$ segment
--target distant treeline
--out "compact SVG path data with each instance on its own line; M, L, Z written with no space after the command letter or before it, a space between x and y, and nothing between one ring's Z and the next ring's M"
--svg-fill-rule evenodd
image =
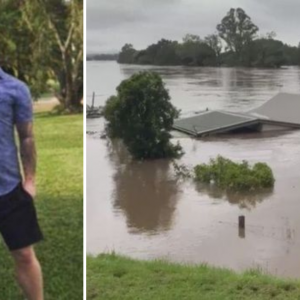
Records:
M87 57L88 62L89 61L94 61L92 60L98 61L96 60L103 61L117 61L119 56L119 54L91 54L87 55Z
M272 32L265 35L258 35L259 29L252 21L242 8L231 9L216 28L217 32L208 36L203 39L196 35L188 34L183 38L182 42L174 41L163 39L153 44L142 50L137 50L130 44L125 44L122 49L118 57L118 62L122 64L131 64L171 66L177 65L194 66L233 66L256 67L278 68L284 65L300 65L300 43L298 47L290 46L276 39L276 33Z

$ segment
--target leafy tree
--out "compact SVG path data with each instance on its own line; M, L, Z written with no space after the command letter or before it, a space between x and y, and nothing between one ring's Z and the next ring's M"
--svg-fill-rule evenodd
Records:
M226 42L228 49L234 53L241 62L242 59L242 53L249 45L254 38L259 29L252 21L250 17L246 14L244 10L240 8L234 9L232 8L222 20L220 24L217 25L217 29L221 38Z
M273 39L275 39L277 35L276 32L272 31L270 33L269 31L266 35L266 38L269 39L275 40Z
M157 49L156 54L154 60L154 64L157 65L175 65L180 64L180 60L177 53L177 49L178 43L173 41L163 39L157 43Z
M38 97L41 92L45 91L47 87L46 84L48 76L41 68L36 56L35 37L28 29L25 25L22 16L22 3L19 1L9 1L0 1L0 20L1 18L0 27L0 41L1 45L0 52L0 64L6 71L27 82L31 87L32 93L34 97Z
M200 36L192 34L186 34L183 38L183 43L201 43L202 41L200 37Z
M204 42L198 43L193 42L190 42L182 44L179 50L180 57L183 65L194 66L211 66L216 65L216 57L213 49L205 43Z
M284 44L280 41L279 41L271 39L258 39L253 42L253 65L259 67L277 68L281 66L284 62L284 52L283 54Z
M273 188L275 180L272 170L266 163L256 163L252 168L246 160L241 163L234 162L219 155L216 159L211 159L209 163L197 165L194 169L195 177L196 181L202 182L208 184L213 183L217 186L225 190L242 191L249 191Z
M46 65L51 75L58 80L60 87L57 96L64 108L71 110L81 108L80 102L83 95L83 0L72 0L68 1L60 0L33 0L31 1L25 1L23 7L23 17L30 31L35 33L37 47L37 52L41 61Z
M193 35L186 35L183 39L183 43L178 43L177 41L173 41L162 39L156 43L149 46L145 49L137 52L130 44L127 44L123 47L119 56L119 63L137 64L162 65L174 66L175 65L192 65L199 66L216 65L216 55L213 50L205 41L201 40L199 36Z
M24 1L21 7L23 20L29 30L35 39L35 54L36 60L42 69L49 74L49 77L55 78L58 82L60 87L57 96L63 108L68 110L81 109L81 102L83 95L83 0L33 0L31 1Z
M24 1L2 0L0 3L0 15L1 21L0 25L1 35L0 39L1 43L1 57L5 57L5 62L1 63L18 77L29 83L36 96L45 90L47 79L53 79L57 81L60 87L57 96L61 103L63 108L71 110L81 108L81 102L83 95L83 0L38 0Z
M222 65L231 66L260 67L277 68L283 65L300 65L300 47L293 47L284 44L280 41L276 40L276 33L272 31L258 37L257 38L258 28L252 21L242 8L231 9L217 26L218 34L211 34L202 39L198 35L192 34L186 34L181 42L173 41L162 39L156 43L149 46L145 49L138 51L133 48L131 44L126 44L122 49L119 60L120 63L138 64L161 65L211 66ZM222 53L223 48L222 39L227 45Z
M282 48L284 59L283 65L299 65L300 63L300 59L299 61L300 55L299 48L290 46L285 44L284 44Z
M181 61L183 65L200 66L215 65L216 56L213 49L204 41L200 37L195 35L188 34L183 38L183 42L180 46L178 51L180 56Z
M122 48L120 53L119 55L118 62L121 63L126 63L130 64L135 62L135 56L137 52L133 47L133 45L131 44L125 44Z
M121 111L121 103L122 105L120 98L116 96L112 96L107 99L106 104L103 110L103 115L108 122L106 129L108 134L111 138L122 138L123 134L123 129L121 119L122 116L120 115Z
M172 145L170 141L170 131L172 127L174 119L178 117L179 113L171 103L169 94L165 87L161 78L159 75L151 72L141 72L122 82L117 88L117 95L109 98L104 108L104 116L108 123L107 128L110 136L121 138L131 154L137 159L153 159L160 158L175 157L181 154L181 147L178 145Z
M178 43L176 42L164 39L162 39L156 43L151 45L144 50L141 51L137 54L136 58L136 62L139 64L163 65L176 65L180 64L180 61L177 52Z
M210 48L214 50L216 58L217 58L219 64L219 59L222 49L222 43L220 37L216 34L212 34L205 37L205 41Z

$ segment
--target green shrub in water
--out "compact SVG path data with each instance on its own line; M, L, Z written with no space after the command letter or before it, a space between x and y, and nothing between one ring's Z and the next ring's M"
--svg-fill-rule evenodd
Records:
M241 163L237 163L225 158L219 155L216 159L211 159L208 164L203 164L197 165L194 169L196 182L197 181L210 184L211 183L215 184L219 187L228 190L248 191L260 189L270 188L274 186L275 179L273 173L271 169L267 164L263 163L256 163L252 168L246 160Z
M118 138L122 139L125 145L133 157L138 160L168 158L178 158L183 154L182 147L178 144L172 144L170 131L171 131L175 119L179 117L179 111L175 108L170 100L170 96L161 77L157 74L152 72L140 72L121 82L117 89L117 95L110 97L107 101L103 110L103 115L107 122L107 133L112 138Z

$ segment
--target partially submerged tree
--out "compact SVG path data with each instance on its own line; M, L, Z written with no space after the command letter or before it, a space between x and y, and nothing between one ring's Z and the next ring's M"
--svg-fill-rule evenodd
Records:
M209 46L214 50L217 60L218 64L219 63L219 59L222 49L222 43L220 37L216 34L212 34L205 37L205 41L208 45Z
M220 24L217 25L217 29L221 38L226 42L228 50L232 51L241 62L242 58L242 53L249 45L253 40L255 36L259 29L252 21L250 17L246 14L244 10L240 8L234 9L232 8L222 20Z
M118 62L121 63L133 63L135 58L135 56L137 52L134 48L132 44L125 44L122 48L120 54L119 52Z
M213 184L225 190L242 191L257 191L264 189L273 188L275 180L272 170L266 163L257 163L252 166L246 161L239 163L232 161L221 156L219 156L213 160L212 158L208 164L199 164L194 168L195 180L207 184Z
M234 67L238 66L251 67L263 67L276 68L285 65L300 65L300 48L287 45L275 39L277 34L272 31L261 36L258 36L258 28L242 8L238 8L230 10L217 27L218 32L207 36L202 40L199 35L192 34L186 34L180 42L163 39L141 50L135 50L131 44L125 44L120 53L119 59L119 63L150 65L164 65L173 66L177 65L194 66L209 66L224 65Z
M157 43L149 45L147 48L139 51L134 49L131 44L125 44L122 49L119 55L118 63L137 64L161 65L174 66L181 65L204 66L216 65L216 51L207 42L203 40L197 35L187 34L183 39L182 43L175 41L163 39L159 40Z
M257 67L278 68L285 62L284 53L284 44L280 41L272 39L266 38L264 39L258 39L253 42L252 47L253 51L252 52L252 58L253 62L252 65Z
M169 94L165 87L161 78L159 75L151 72L141 72L122 82L117 88L117 96L113 96L109 98L104 108L104 116L108 123L107 126L108 132L111 137L116 137L121 138L133 157L137 159L153 159L160 158L177 157L183 153L179 145L172 145L170 141L171 136L170 133L175 118L179 116L178 110L171 104Z
M178 51L181 61L183 65L198 66L207 66L216 64L216 55L213 48L207 43L198 36L196 35L187 34L183 39L183 43L178 47Z

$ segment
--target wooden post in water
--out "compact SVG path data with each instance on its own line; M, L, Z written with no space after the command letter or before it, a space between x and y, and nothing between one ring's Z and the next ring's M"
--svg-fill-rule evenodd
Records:
M93 92L92 101L92 108L94 108L95 94L95 92Z
M245 229L245 216L239 216L239 228L244 229Z
M239 237L241 238L245 238L245 216L239 216L238 221Z

